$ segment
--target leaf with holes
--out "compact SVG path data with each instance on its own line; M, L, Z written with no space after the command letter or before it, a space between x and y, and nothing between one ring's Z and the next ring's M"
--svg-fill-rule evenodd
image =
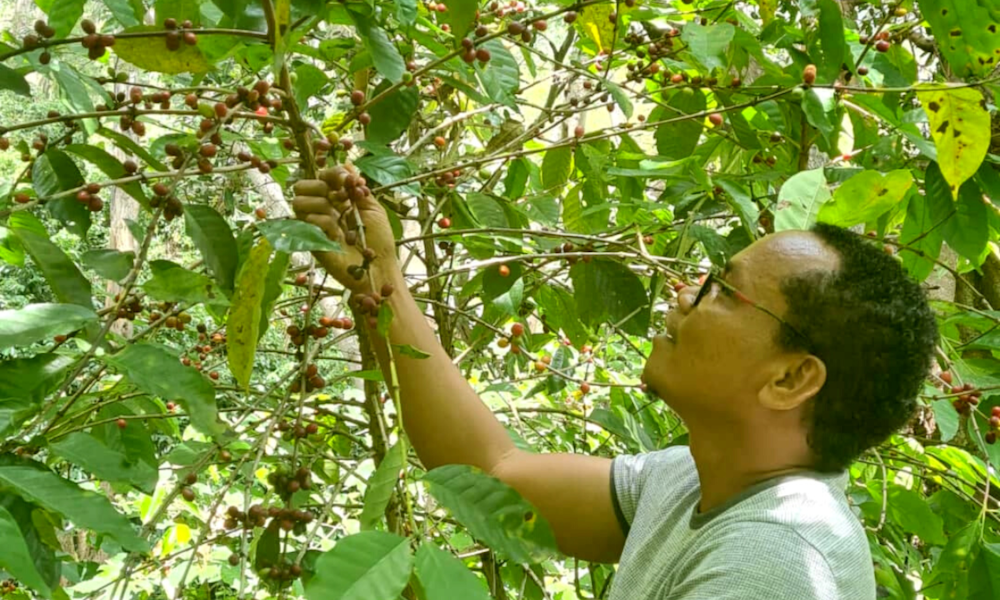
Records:
M884 174L869 169L856 175L837 188L833 195L832 201L822 205L817 217L818 222L830 223L842 227L847 227L874 220L901 202L906 196L913 184L912 174L907 170L897 170Z
M921 14L930 25L934 40L938 41L937 47L958 77L963 78L971 76L984 77L996 67L1000 56L997 52L1000 38L1000 7L994 0L919 0Z
M930 130L937 149L937 161L954 198L958 198L958 192L961 185L976 173L986 156L990 142L990 118L982 94L973 88L965 87L941 90L939 84L932 84L935 89L917 92L918 97L928 117Z

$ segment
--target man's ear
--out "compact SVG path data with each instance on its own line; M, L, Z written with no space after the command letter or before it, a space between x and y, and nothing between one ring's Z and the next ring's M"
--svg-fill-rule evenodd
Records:
M802 405L816 395L822 388L825 383L827 374L825 365L822 360L811 354L800 353L791 355L776 366L774 375L758 393L758 400L763 407L773 410L792 410Z

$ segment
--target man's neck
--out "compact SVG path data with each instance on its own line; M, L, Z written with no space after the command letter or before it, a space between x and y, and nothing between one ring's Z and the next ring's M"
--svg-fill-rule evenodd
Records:
M728 424L723 427L689 427L690 449L699 475L701 494L699 512L705 512L720 505L752 485L771 478L803 471L810 468L810 451L800 433L749 426L743 427Z

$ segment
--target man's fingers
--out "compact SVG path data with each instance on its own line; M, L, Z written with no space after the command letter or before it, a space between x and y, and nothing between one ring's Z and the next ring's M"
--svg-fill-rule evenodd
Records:
M312 214L329 215L333 210L329 202L324 197L308 196L296 196L292 203L294 211L298 214Z
M294 184L293 188L296 195L301 196L315 196L325 198L329 191L327 186L322 180L302 180Z
M334 240L341 240L342 236L334 218L329 216L317 214L307 214L302 218L305 222L313 224L319 227L326 233L328 237Z

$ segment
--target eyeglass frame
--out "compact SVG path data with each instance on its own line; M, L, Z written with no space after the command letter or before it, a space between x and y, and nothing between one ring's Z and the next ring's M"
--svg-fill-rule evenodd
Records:
M721 273L719 268L713 265L709 270L692 304L692 308L697 307L711 289L713 283L716 283L732 292L734 297L743 302L767 314L776 320L782 325L786 326L806 343L806 348L813 348L814 346L810 338L797 329L781 317L757 302L752 300L739 290L721 278Z

